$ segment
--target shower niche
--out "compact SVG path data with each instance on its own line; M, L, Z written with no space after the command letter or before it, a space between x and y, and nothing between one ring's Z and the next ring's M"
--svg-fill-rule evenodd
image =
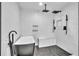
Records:
M32 32L38 32L38 25L32 25L33 29L32 28Z

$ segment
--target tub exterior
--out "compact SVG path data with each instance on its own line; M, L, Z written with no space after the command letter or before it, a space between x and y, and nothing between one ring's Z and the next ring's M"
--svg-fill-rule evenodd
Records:
M33 56L34 54L35 43L31 43L33 44L29 44L19 45L15 45L15 52L17 56Z

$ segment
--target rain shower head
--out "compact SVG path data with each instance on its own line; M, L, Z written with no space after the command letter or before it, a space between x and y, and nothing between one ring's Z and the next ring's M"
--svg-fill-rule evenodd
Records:
M42 9L42 12L46 12L46 13L50 11L46 9L46 8L47 4L44 4L45 8L43 11Z
M49 12L49 10L44 10L41 12Z
M56 11L58 10L54 10L52 13L56 14L60 12L62 11L60 10Z

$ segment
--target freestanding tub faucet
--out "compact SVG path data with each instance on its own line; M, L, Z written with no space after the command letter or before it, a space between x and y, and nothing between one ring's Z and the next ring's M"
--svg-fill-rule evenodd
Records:
M9 44L11 56L13 56L14 55L13 50L13 46L12 46L14 42L14 36L13 32L17 34L18 33L14 30L12 30L11 32L10 30L8 37L9 37L9 41L8 46ZM12 33L12 38L10 38L10 36ZM11 39L12 39L12 40L11 41Z

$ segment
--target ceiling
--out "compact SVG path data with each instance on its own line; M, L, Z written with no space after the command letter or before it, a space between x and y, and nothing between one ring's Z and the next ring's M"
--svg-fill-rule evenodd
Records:
M39 2L20 2L18 3L21 9L25 9L34 10L43 10L44 8L45 1L44 3L43 1L43 6L39 6ZM65 7L72 3L73 2L46 2L47 6L47 9L50 10L60 10Z

